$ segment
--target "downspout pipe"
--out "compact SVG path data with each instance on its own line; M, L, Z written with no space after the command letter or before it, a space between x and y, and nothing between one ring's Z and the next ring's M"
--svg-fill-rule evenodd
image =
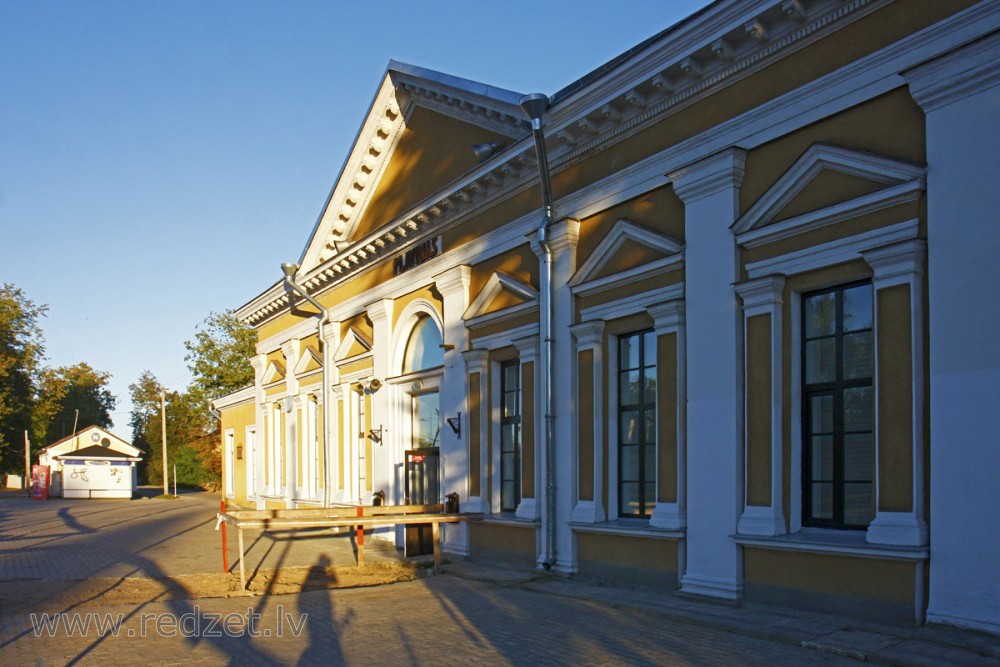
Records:
M331 454L328 446L329 442L330 414L330 406L328 381L330 357L330 351L326 349L327 345L324 335L324 327L329 314L327 310L299 284L294 279L299 269L299 265L292 263L282 263L281 268L284 275L284 282L286 289L296 292L317 309L319 343L323 348L322 378L323 424L322 433L324 494L323 507L330 507L330 488L329 461Z
M542 338L543 372L542 385L545 415L544 448L546 465L545 476L546 508L545 553L543 566L547 571L556 563L556 527L555 440L555 414L552 385L554 374L553 298L554 294L552 283L552 252L550 238L550 228L554 221L550 176L542 119L550 104L549 98L540 92L521 97L520 105L530 120L536 153L543 210L543 217L538 230L538 243L541 250L541 279L544 303L540 309L540 334Z

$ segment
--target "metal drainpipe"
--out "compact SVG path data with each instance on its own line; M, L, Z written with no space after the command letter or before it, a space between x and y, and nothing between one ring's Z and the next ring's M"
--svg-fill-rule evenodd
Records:
M329 460L331 453L328 446L330 422L328 375L330 352L324 337L324 327L328 314L327 310L301 286L294 281L293 276L298 272L298 264L285 263L281 265L284 275L284 282L286 287L296 292L304 298L318 310L318 337L323 350L322 377L323 420L322 439L324 458L324 467L323 471L324 483L324 507L330 507L330 495Z
M556 488L554 471L555 459L555 415L552 386L554 374L554 364L552 324L553 316L552 257L549 230L554 218L552 202L550 177L542 123L542 117L550 102L546 94L536 93L521 97L520 105L530 119L536 152L543 209L543 219L538 231L538 242L542 251L541 280L544 285L545 307L540 309L540 331L543 341L543 387L545 418L544 446L546 466L546 535L544 569L549 570L556 563Z

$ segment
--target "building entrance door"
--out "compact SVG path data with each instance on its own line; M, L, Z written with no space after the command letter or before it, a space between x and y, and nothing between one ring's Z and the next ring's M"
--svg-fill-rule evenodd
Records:
M437 391L412 395L411 449L405 450L405 504L435 504L441 502L439 437L440 433L440 399ZM433 553L432 528L431 524L415 524L406 526L404 552L407 557Z

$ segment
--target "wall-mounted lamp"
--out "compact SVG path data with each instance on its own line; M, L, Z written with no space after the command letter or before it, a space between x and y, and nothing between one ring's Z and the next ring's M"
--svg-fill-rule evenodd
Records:
M369 394L373 394L377 392L382 386L382 382L376 378L370 381L367 388L366 387L365 392Z
M456 417L452 417L446 418L446 421L458 438L461 439L461 412L458 412Z
M455 345L453 344L440 344L440 348L446 351L449 351L455 349Z
M381 444L382 439L383 435L383 429L381 424L377 429L373 428L369 430L368 434L371 440L374 442Z
M236 459L238 460L242 460L243 458L243 446L237 446L236 449Z

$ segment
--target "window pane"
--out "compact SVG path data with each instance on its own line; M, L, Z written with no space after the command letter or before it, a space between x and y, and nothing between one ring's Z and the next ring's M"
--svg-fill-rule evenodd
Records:
M834 440L833 436L816 436L811 439L810 461L811 465L811 479L815 481L833 482L834 458Z
M644 473L644 481L648 483L655 483L656 475L656 448L652 445L647 445L642 447L643 451L644 464L645 468Z
M515 478L515 457L513 452L506 452L501 454L501 478L504 480L510 480Z
M503 481L501 488L501 511L515 511L517 504L516 490L514 481Z
M620 486L620 493L619 514L626 516L637 516L639 512L639 484L632 482L623 482Z
M872 398L873 392L871 387L856 387L845 389L843 394L844 398L844 431L872 431L873 419L873 403Z
M820 336L832 335L835 331L835 293L825 293L806 298L804 304L805 332L806 338L814 338Z
M620 385L620 405L634 405L639 403L639 392L640 370L623 372L620 375L621 380Z
M403 369L404 373L414 372L443 365L444 361L441 335L434 321L429 317L424 316L418 321L410 335L404 354Z
M843 338L844 354L843 364L844 378L849 379L873 377L873 355L872 334L871 330L852 334L845 334Z
M860 329L872 329L872 289L870 285L864 285L843 290L843 314L842 331L856 331Z
M873 478L873 443L871 434L849 434L844 437L844 476L846 482L871 482Z
M639 359L640 335L631 335L620 338L620 360L619 362L621 370L634 369L640 366Z
M437 447L439 443L440 419L439 396L437 392L418 395L413 397L413 444L413 448Z
M505 364L503 368L504 373L503 377L504 387L504 391L513 391L519 388L519 366L516 362L512 364Z
M519 425L512 423L501 424L501 451L506 452L513 451L515 444L515 437L517 436L518 426Z
M621 423L619 439L622 444L638 444L640 435L640 426L639 422L640 416L640 411L623 411L621 414Z
M844 524L863 526L869 524L874 517L874 506L872 490L872 483L847 483L845 487L844 510Z
M639 480L639 459L641 447L635 446L626 446L621 448L619 478L624 481L634 481Z
M503 396L503 417L509 417L519 415L518 396L517 392L505 392Z
M647 410L643 412L645 427L643 441L644 443L651 444L656 442L656 427L655 410Z
M813 341L806 342L806 383L811 384L831 382L836 379L836 344L834 338L825 338Z
M810 434L829 433L833 432L834 401L832 395L811 396L810 403Z
M648 367L644 369L643 384L644 382L643 391L644 393L642 399L644 403L651 403L655 402L656 396L656 367Z
M821 519L833 519L833 489L832 484L826 483L813 483L811 487L812 494L811 511L812 518Z

